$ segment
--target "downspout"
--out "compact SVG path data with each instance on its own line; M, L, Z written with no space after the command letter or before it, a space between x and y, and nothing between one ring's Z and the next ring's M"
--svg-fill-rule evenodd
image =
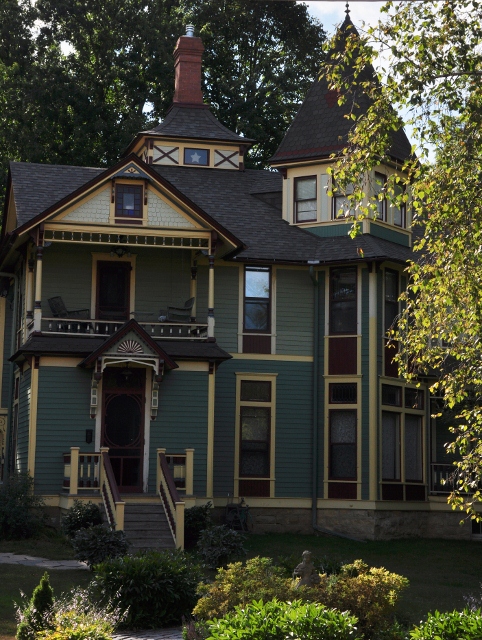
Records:
M13 308L11 332L9 363L8 404L8 412L7 429L9 437L7 437L5 454L6 460L9 461L10 455L10 439L12 424L11 424L13 413L13 388L14 368L15 364L10 359L13 355L15 351L16 335L16 323L18 299L18 276L14 274L5 272L0 272L0 277L7 277L14 280L14 293ZM11 471L8 467L7 469L7 474ZM2 362L0 366L4 366Z
M352 540L358 542L366 542L357 538L325 529L317 524L318 476L318 416L319 412L318 401L319 350L319 340L320 336L319 321L319 289L318 272L314 273L314 267L310 265L310 277L313 283L314 289L314 316L313 339L313 369L312 402L312 528L316 531L328 535Z

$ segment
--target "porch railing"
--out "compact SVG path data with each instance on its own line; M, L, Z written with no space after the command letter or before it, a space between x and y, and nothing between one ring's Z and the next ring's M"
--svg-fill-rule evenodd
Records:
M454 473L456 468L453 464L431 463L431 479L430 490L432 494L449 494L453 490L454 484Z
M115 530L124 530L124 509L125 505L120 496L112 468L107 448L101 448L100 452L81 453L79 447L70 447L70 453L64 454L64 473L63 490L72 495L79 495L89 493L101 494L109 524Z
M174 480L174 483L178 492L183 495L192 496L193 494L193 463L194 449L185 449L185 453L166 454L166 460Z
M125 323L118 321L88 319L56 318L42 317L41 324L41 329L42 333L59 334L93 335L106 336L112 335ZM143 322L138 322L150 336L155 339L171 339L176 340L191 339L205 339L207 336L208 327L207 323L200 323L196 322L188 323L150 322Z
M176 548L184 548L184 511L185 503L181 500L175 484L174 478L165 455L165 449L157 449L157 488L166 516Z

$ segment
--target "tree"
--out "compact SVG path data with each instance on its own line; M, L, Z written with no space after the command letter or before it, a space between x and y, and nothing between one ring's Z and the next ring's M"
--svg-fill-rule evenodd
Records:
M292 2L252 2L248 0L202 2L196 0L8 0L0 7L0 166L5 177L8 160L99 166L107 166L115 162L137 132L156 124L164 115L171 102L174 88L173 51L177 38L185 32L185 24L192 21L205 43L204 69L206 98L221 122L240 133L259 140L251 159L252 164L264 165L279 143L307 88L316 76L322 57L322 46L325 36L320 24L309 16L305 7Z
M406 378L413 381L422 375L437 375L431 389L458 415L451 429L455 439L447 446L450 452L457 454L455 488L448 500L454 508L464 509L470 517L477 517L474 505L482 500L482 85L482 4L475 0L460 0L420 2L410 0L396 6L390 1L382 8L383 15L378 24L358 37L353 31L337 36L327 74L332 85L340 91L340 102L353 100L353 126L346 148L337 161L337 185L356 184L352 199L355 233L358 220L374 215L376 199L365 196L367 171L381 162L389 160L390 135L402 125L411 125L414 140L413 157L406 162L401 173L387 184L385 193L393 202L409 201L421 238L414 248L420 252L418 259L409 265L410 284L403 297L404 309L392 336L399 341L399 362ZM366 112L358 113L354 96L367 95L370 106ZM365 72L380 54L383 62L377 74Z

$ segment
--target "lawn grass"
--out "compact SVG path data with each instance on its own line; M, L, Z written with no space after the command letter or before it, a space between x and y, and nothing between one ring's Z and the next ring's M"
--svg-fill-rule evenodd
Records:
M68 560L74 558L74 552L72 547L66 538L61 533L54 529L46 528L38 537L24 540L0 540L0 553L9 553L22 554L45 558L52 560Z
M404 593L399 604L397 613L402 619L412 623L418 623L430 610L449 611L464 608L464 595L479 593L482 576L482 544L478 542L429 539L410 539L370 542L355 542L347 539L316 535L267 534L267 535L250 535L247 544L249 558L258 555L276 557L295 555L299 563L304 549L312 551L318 557L326 556L335 560L350 562L358 558L362 559L371 566L382 566L391 571L406 576L410 581L410 586Z
M38 585L45 569L29 566L0 564L0 640L13 640L16 630L15 611L14 602L20 602L20 590L30 597L34 588ZM92 578L91 572L83 570L53 570L49 572L50 582L56 595L69 591L74 586L86 587Z

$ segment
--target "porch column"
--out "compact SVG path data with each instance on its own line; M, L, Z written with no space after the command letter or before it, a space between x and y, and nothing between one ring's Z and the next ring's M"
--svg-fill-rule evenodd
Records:
M69 493L72 495L77 495L78 491L78 473L79 457L80 447L70 447L71 452L70 479L70 484Z
M377 273L376 264L372 263L369 275L369 390L369 495L369 499L373 501L377 500L378 494L378 419L377 404L378 392L377 387L378 383L377 368Z
M34 301L34 262L31 258L28 261L28 268L26 282L26 312L27 322L33 319Z
M214 362L209 362L208 389L208 413L207 436L207 468L206 491L206 498L213 498L213 475L214 453L214 424L215 386L215 366Z
M186 496L193 496L193 480L194 470L193 466L194 462L194 448L186 448L185 451L186 455L185 468L185 478Z
M209 259L209 270L208 293L208 325L207 330L208 340L214 341L214 327L215 323L214 312L214 256L210 254Z
M197 261L193 260L191 268L190 294L190 298L194 298L194 303L191 312L191 322L195 322L197 315Z
M41 309L42 289L42 270L43 246L37 246L36 263L35 293L34 318L34 331L41 331L41 325L42 313Z

